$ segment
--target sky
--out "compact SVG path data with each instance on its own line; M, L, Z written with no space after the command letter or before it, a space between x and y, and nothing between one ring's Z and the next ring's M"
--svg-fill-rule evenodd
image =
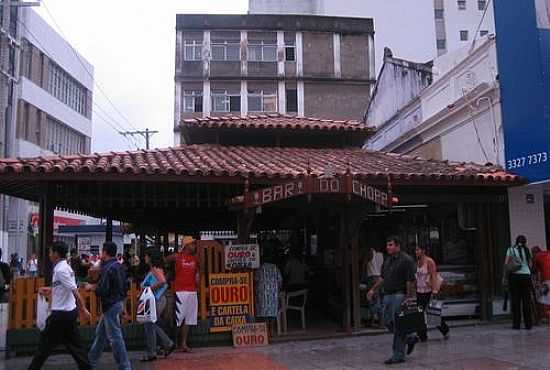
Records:
M151 148L161 148L173 145L175 50L175 35L176 13L207 13L218 14L247 12L248 0L53 0L42 0L42 6L35 9L57 32L63 34L73 47L93 65L96 85L94 89L94 100L100 108L94 107L93 118L92 152L136 149L136 145L132 145L103 120L109 120L112 126L129 130L149 128L160 132L152 137ZM141 149L145 147L145 141L141 139L137 143ZM101 93L100 89L105 92L106 97Z

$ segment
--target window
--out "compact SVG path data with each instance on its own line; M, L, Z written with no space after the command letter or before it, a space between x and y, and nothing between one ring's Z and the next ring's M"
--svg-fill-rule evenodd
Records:
M298 111L297 96L297 90L286 90L286 111L289 113L297 113Z
M461 10L466 10L466 0L459 0L457 1L458 9Z
M487 5L487 0L478 0L478 8L480 11L484 11Z
M440 19L438 20L444 19L444 9L436 9L434 10L435 14L435 19Z
M437 42L437 49L442 49L442 50L446 49L446 39L438 39Z
M277 96L275 90L248 90L248 112L277 112Z
M295 46L285 46L285 60L288 61L295 61Z
M217 61L240 61L240 32L212 32L211 36L211 40L212 60Z
M202 59L202 42L199 40L192 40L186 39L188 40L184 40L184 60L187 61L201 61Z
M84 153L85 149L85 136L62 123L50 117L47 117L46 149L60 155L67 155L80 153Z
M489 31L487 30L481 30L480 33L480 37L484 37L484 36L488 35Z
M460 40L463 41L467 41L468 39L468 31L466 30L461 30L460 33Z
M212 90L212 107L214 112L240 112L240 93L233 93L226 90Z
M265 41L261 41L257 43L250 43L248 46L248 61L265 62L273 62L277 61L277 44L268 44L263 42Z
M202 112L203 108L202 91L200 90L184 90L183 101L184 112Z
M78 82L56 64L51 61L49 63L49 70L48 91L55 97L82 115L87 117L87 89Z

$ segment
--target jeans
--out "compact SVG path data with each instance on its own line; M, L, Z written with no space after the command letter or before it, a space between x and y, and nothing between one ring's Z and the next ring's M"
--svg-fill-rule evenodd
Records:
M432 293L428 292L429 293L421 293L417 292L417 303L420 308L425 312L430 302ZM441 325L438 329L444 337L449 333L449 329L442 316L441 321ZM427 332L427 328L425 325L423 329L417 333L421 341L424 341L428 339Z
M166 350L170 349L174 344L173 342L160 326L158 324L160 320L160 317L166 306L166 297L162 296L160 299L156 300L156 308L157 322L155 323L147 322L149 323L144 323L144 327L146 338L147 354L147 358L156 357L157 347L157 334L160 339L163 347Z
M28 369L33 370L41 369L47 359L59 344L63 344L77 363L78 369L83 370L89 370L91 368L85 348L81 343L77 320L78 312L76 309L73 311L53 311L47 320L45 329L40 333L40 337L38 350L34 357Z
M101 319L96 328L95 338L93 343L89 352L89 359L93 369L98 369L98 362L108 341L110 343L113 353L113 355L118 365L119 370L131 370L131 366L129 361L120 323L120 316L123 311L123 303L122 301L115 304L102 314Z
M406 296L400 292L395 294L387 294L383 296L384 312L384 322L387 328L394 334L393 341L393 354L392 358L396 360L405 360L405 348L407 340L407 335L398 335L395 329L395 318L401 309L401 306Z

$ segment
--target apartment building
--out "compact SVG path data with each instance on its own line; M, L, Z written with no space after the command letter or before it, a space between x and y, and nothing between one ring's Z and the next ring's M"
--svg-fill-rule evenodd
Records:
M249 0L249 14L300 14L373 18L376 30L375 41L376 47L376 68L380 69L383 62L383 48L388 47L404 59L425 62L470 43L476 38L495 32L495 27L493 6L489 0L325 0Z
M74 51L68 43L32 9L24 8L19 10L15 29L19 46L14 58L15 72L18 82L14 85L13 100L13 116L8 130L9 136L7 141L12 149L6 153L10 157L27 157L55 155L69 155L79 153L90 153L92 124L93 66ZM32 242L38 215L37 205L21 199L5 197L3 230L2 249L10 254L15 253L24 258L33 248ZM88 218L56 210L56 225L84 223Z
M374 27L371 19L305 16L251 15L177 15L177 24L175 82L175 141L179 144L179 124L186 118L235 115L243 116L270 113L303 116L317 116L332 119L361 119L375 79L374 60Z

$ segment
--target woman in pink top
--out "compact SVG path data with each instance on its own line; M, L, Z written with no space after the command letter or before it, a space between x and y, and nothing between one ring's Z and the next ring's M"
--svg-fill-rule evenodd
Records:
M426 255L426 246L417 245L416 248L417 266L416 279L417 305L425 311L431 299L432 294L438 294L438 288L439 289L437 281L438 277L436 264L434 260ZM449 329L442 317L441 324L438 328L444 337L444 339L449 339ZM427 327L423 327L425 328L417 333L421 342L427 342Z

